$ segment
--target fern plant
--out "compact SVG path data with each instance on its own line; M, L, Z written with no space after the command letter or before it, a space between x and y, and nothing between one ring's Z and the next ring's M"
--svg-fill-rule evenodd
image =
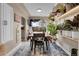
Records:
M48 29L48 30L52 36L55 36L57 33L57 25L50 23L49 23L47 27Z

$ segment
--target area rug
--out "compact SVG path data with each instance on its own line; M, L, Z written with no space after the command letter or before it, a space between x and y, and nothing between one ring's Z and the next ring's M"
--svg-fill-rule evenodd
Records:
M31 53L34 51L31 51L30 46L30 42L29 41L27 42L22 42L22 44L20 48L16 51L17 52L12 55L15 56L68 56L68 54L64 51L54 42L49 44L48 50L44 50L46 51L46 54L42 54L34 55ZM38 49L37 50L38 52Z

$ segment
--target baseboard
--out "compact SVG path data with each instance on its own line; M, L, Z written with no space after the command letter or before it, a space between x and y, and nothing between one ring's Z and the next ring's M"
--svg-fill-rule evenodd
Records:
M17 46L8 53L4 56L13 56L14 53L18 50L22 43L19 43Z
M71 53L70 53L65 49L57 42L55 43L60 47L70 56L71 56Z

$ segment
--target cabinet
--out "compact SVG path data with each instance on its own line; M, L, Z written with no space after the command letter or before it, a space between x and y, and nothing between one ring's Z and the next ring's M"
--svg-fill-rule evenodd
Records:
M7 4L6 3L2 3L1 5L0 3L0 37L1 35L0 40L1 43L5 43L11 40L13 40L13 25L14 17L13 8Z
M78 48L79 44L78 42L79 40L79 32L77 31L65 31L67 30L63 31L62 32L61 38L58 38L57 43L59 43L59 46L66 52L70 55L71 55L71 50L74 48L79 49L79 46ZM63 20L68 20L66 19L73 20L72 18L76 15L79 14L79 5L74 8L68 11L64 14L58 17L57 18L57 19L62 21ZM79 54L79 50L78 51L78 56Z
M79 32L77 31L64 31L63 29L62 34L63 35L57 34L61 36L57 39L57 41L55 42L59 43L59 45L67 54L71 55L71 50L74 48L78 49L78 42L79 38L78 35L79 37ZM59 32L58 31L58 33L59 33Z

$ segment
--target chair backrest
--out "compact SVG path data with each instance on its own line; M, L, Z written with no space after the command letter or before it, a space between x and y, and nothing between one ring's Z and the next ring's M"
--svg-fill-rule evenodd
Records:
M45 35L45 33L40 33L36 34L34 34L33 33L34 39L39 40L39 37L42 41L44 39Z
M44 37L46 35L43 33L40 33L36 34L32 34L36 37Z

